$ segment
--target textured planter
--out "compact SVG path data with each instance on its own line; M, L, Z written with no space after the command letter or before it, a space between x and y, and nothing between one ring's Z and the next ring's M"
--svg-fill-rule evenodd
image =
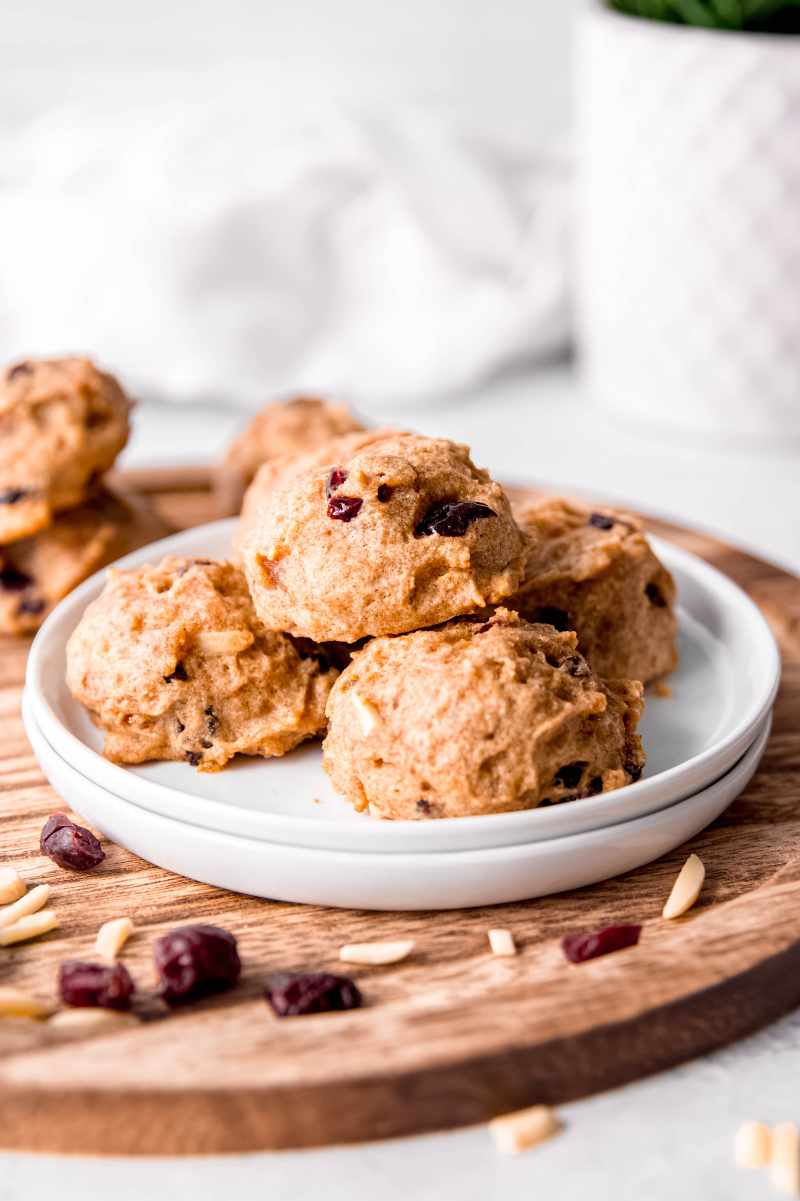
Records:
M691 28L619 15L595 0L581 17L577 74L580 148L578 314L582 356L589 392L602 405L664 428L774 440L800 435L800 37L724 32Z

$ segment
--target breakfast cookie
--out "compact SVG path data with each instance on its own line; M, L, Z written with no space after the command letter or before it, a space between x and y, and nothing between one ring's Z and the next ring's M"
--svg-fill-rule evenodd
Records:
M87 358L25 360L7 368L0 377L0 545L37 533L51 523L54 513L80 504L91 491L96 478L110 467L127 441L130 402L113 376L99 371Z
M275 490L295 476L313 467L332 467L336 463L347 460L362 449L390 437L398 436L400 431L388 429L375 429L346 434L333 439L306 453L273 460L262 464L244 495L239 522L234 537L234 547L237 555L245 539L256 524L258 512L265 501Z
M386 819L425 819L499 813L575 800L615 789L639 779L645 759L636 727L643 709L642 686L637 680L601 681L578 652L575 632L557 632L552 626L530 623L502 608L487 622L471 619L453 621L439 628L370 641L340 676L328 699L328 732L324 744L324 764L336 787L358 809Z
M104 755L118 763L138 763L155 759L185 760L202 771L216 771L236 754L279 756L324 729L326 700L338 672L319 648L264 629L256 616L242 572L232 564L201 559L167 557L161 563L126 571L112 569L102 593L87 609L67 646L67 681L73 695L89 709L96 724L105 731Z
M472 463L467 448L444 439L399 435L385 439L331 465L307 469L281 483L262 503L254 526L241 550L256 609L267 628L280 629L319 641L354 642L365 636L399 633L440 622L502 600L514 591L520 580L523 543L502 488Z
M252 479L261 464L312 450L341 435L362 430L362 426L344 405L335 405L316 397L298 396L288 400L269 404L258 412L230 446L225 457L225 464L241 473L248 483Z
M524 507L516 514L527 543L523 584L506 603L529 620L548 622L560 629L576 630L580 649L600 675L606 678L631 678L647 682L670 672L677 664L674 580L655 555L636 517L609 509L595 510L564 498L548 498Z
M37 535L0 547L0 632L15 634L30 633L37 629L56 604L94 571L122 556L173 531L142 498L114 494L103 488L83 505L56 516L52 524Z

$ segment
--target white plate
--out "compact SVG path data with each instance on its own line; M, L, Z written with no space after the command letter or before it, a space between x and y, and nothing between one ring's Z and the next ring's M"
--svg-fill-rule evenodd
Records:
M101 758L102 736L70 695L64 681L65 644L87 603L101 590L104 572L92 577L57 607L36 637L27 663L26 694L36 720L51 747L84 775L112 793L154 813L225 833L289 844L347 851L403 852L468 850L555 838L643 816L695 793L729 769L745 752L772 706L780 675L779 656L770 630L758 609L736 585L697 557L653 538L657 552L678 580L681 665L670 679L671 699L649 698L642 728L649 763L643 779L635 785L604 795L546 809L485 817L413 822L381 822L356 813L332 788L322 768L319 746L312 743L278 760L240 759L219 773L199 774L184 763L155 763L126 769ZM120 563L131 567L170 553L225 556L234 522L224 521L186 531L129 555Z
M410 854L355 853L284 845L222 833L157 815L115 796L82 775L51 748L33 719L30 702L23 702L26 731L46 776L71 807L111 840L156 865L210 885L274 900L369 910L426 910L462 908L520 901L588 885L640 867L679 846L715 819L739 794L754 774L768 738L771 721L768 717L747 753L725 776L696 795L649 816L611 827L544 841L481 850Z

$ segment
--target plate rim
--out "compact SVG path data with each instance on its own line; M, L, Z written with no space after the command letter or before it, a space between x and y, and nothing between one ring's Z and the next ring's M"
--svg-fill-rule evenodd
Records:
M771 709L780 680L780 654L765 617L745 591L716 568L688 550L652 535L654 550L668 562L679 564L722 603L735 606L745 615L762 646L768 685L722 739L681 763L618 791L639 801L638 815L644 816L692 795L733 766L753 741L753 732ZM91 576L58 605L43 624L30 649L26 671L25 692L35 712L38 727L61 757L92 781L99 782L113 795L127 798L132 791L137 797L130 802L166 817L160 805L179 803L201 808L208 820L201 824L222 834L231 832L225 818L235 811L213 798L199 796L172 785L141 779L123 766L110 763L62 722L47 697L43 663L51 640L65 623L72 623L101 586L107 567ZM348 837L380 838L386 845L381 853L402 854L391 844L410 839L423 843L430 834L431 823L408 821L376 823L356 814L322 825L305 816L241 810L265 829L264 839L298 846L319 845L328 833L341 842ZM507 841L547 841L570 834L547 834L548 821L556 811L556 807L490 815L450 818L437 824L448 836ZM143 547L115 562L114 567L132 567L157 556L180 551L187 537L207 536L222 539L234 529L236 517L186 529ZM583 829L597 828L630 820L625 814L608 821L603 812L619 804L619 797L611 793L580 801ZM719 761L725 765L719 773L710 765ZM236 833L235 837L259 836Z

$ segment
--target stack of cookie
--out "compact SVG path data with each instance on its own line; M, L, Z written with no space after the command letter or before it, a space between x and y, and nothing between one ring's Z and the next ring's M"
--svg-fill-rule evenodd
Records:
M217 770L235 753L278 755L312 734L326 733L323 761L336 786L357 808L385 818L419 819L497 813L567 801L622 787L640 777L645 761L638 729L645 683L668 672L676 664L674 586L633 516L551 499L514 513L504 490L456 442L388 431L339 430L342 414L314 401L309 440L270 440L270 424L283 431L293 406L273 406L258 418L264 460L250 485L236 542L239 565L176 559L128 573L113 572L104 592L88 609L68 647L68 684L106 732L105 753L120 763L155 758L183 759L202 770Z
M17 634L35 631L60 599L97 568L169 532L166 526L144 503L116 495L102 483L102 476L112 465L128 438L130 402L116 380L82 357L44 360L27 360L8 367L0 377L0 632Z

